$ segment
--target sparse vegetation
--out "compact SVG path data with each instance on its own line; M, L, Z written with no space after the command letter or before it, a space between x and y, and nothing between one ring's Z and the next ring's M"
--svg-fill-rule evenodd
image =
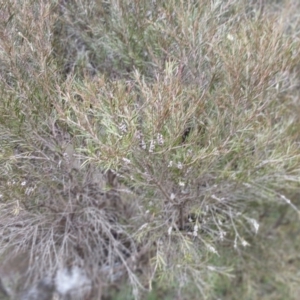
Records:
M299 294L299 238L300 176L299 21L297 1L245 1L241 0L211 1L166 0L162 1L95 1L89 0L27 1L1 1L0 24L0 93L0 259L3 265L8 261L27 261L28 267L13 288L5 291L25 300L29 298L25 288L50 276L49 293L59 292L61 299L145 299L282 299L296 299ZM82 292L74 291L72 284L58 286L57 281L63 282L65 268L85 285ZM6 274L3 267L0 276L3 285Z

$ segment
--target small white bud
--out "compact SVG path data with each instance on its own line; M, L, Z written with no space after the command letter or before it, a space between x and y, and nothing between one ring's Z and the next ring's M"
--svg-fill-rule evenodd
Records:
M260 224L259 226L259 223L254 219L249 219L249 221L251 224L256 234L258 232Z
M126 165L127 163L127 165L131 163L131 161L130 160L126 158L122 158L122 160L123 160Z
M218 254L217 250L212 246L211 245L207 245L207 249L211 252L215 254Z
M233 35L229 34L227 34L227 39L231 41L234 41L234 39Z
M182 169L183 167L182 163L180 162L178 162L177 167L178 169Z
M140 147L144 150L146 150L147 147L145 142L143 138L140 142Z
M226 236L226 232L224 231L220 231L219 233L219 237L221 241L224 241L224 237Z
M149 148L149 153L153 153L153 152L155 148L155 142L152 140L151 140Z
M157 142L159 146L160 144L160 146L164 144L164 140L162 134L158 133L157 136Z
M250 246L250 245L247 241L243 239L241 242L243 247Z
M125 123L123 121L120 126L119 124L119 130L123 133L127 133L127 127Z
M234 243L234 249L237 249L237 240L235 238Z

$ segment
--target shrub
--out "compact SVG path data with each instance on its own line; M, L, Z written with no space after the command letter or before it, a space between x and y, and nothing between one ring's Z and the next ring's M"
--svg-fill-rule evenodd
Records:
M144 297L146 291L164 286L174 289L181 299L191 291L209 299L217 295L225 297L233 275L247 285L254 287L250 267L257 268L248 255L266 257L270 250L264 238L279 229L283 223L299 215L299 114L298 87L299 41L292 26L281 19L282 14L267 3L263 8L256 4L247 5L238 0L197 2L170 0L161 2L145 1L78 1L20 2L11 0L4 4L1 15L1 47L0 162L1 166L0 257L6 258L23 252L29 255L28 281L21 283L20 291L31 282L39 282L47 273L57 288L57 278L69 270L72 278L82 272L93 284L93 297L109 297L108 290L129 283L135 298ZM265 295L252 292L248 295L254 299ZM293 295L294 290L287 288L287 295ZM262 238L257 238L260 227Z

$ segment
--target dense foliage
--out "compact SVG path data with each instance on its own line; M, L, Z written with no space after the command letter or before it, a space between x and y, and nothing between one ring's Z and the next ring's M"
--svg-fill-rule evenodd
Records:
M3 259L21 253L29 253L30 281L34 281L63 267L78 266L84 269L93 286L91 299L105 298L182 299L296 299L299 292L299 243L295 238L299 230L300 180L299 17L295 12L299 5L290 0L283 3L235 0L218 1L166 0L162 1L126 0L24 1L1 1L0 26L0 255Z

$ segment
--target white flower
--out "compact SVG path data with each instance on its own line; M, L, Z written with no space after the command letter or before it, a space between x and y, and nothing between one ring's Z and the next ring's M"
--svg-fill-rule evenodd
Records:
M173 163L173 161L170 161L168 165L168 168L172 167Z
M126 133L127 131L127 127L125 123L123 121L119 126L119 128L122 133Z
M147 147L145 142L143 138L140 142L140 147L144 150L146 150Z
M256 234L258 232L260 224L259 226L259 223L254 219L249 219L249 221L253 227L253 228Z
M170 198L172 200L176 199L175 198L175 194L173 193L171 193Z
M71 163L71 159L70 155L66 152L65 153L64 151L63 156L66 162L70 164Z
M237 249L237 238L235 238L234 243L234 249Z
M126 158L122 158L122 160L123 160L126 165L127 163L127 165L131 163L131 161L130 160Z
M243 238L241 242L243 247L250 246L250 244L245 240Z
M155 148L155 142L152 140L151 140L149 148L149 153L153 153L153 152Z
M217 250L212 246L211 245L207 245L207 249L211 252L215 254L218 254Z
M20 184L23 186L27 185L26 184L26 181L24 181Z
M159 146L160 144L160 146L164 144L164 140L162 134L158 133L157 136L157 142Z
M229 34L227 34L227 39L231 41L234 41L234 39L233 35Z
M172 229L172 226L168 228L168 235L171 235L173 227Z
M34 191L36 187L27 187L25 191L25 195L29 195Z
M180 162L178 162L177 167L178 169L182 169L183 167L182 163Z
M185 185L185 183L181 181L179 182L179 186L184 187Z
M195 224L193 232L193 236L196 237L198 234L199 227L200 226L196 225Z
M187 150L188 156L191 156L193 154L193 150L191 149L189 149Z
M137 131L135 135L137 139L141 139L142 137L142 135L140 131Z
M226 236L226 232L221 230L219 233L219 237L221 241L223 241L225 236Z

